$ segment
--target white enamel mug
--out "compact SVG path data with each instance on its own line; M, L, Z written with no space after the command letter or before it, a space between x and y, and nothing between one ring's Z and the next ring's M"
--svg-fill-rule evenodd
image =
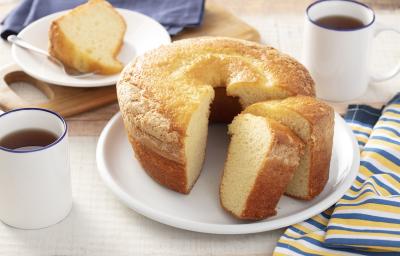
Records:
M58 140L44 147L32 149L21 150L4 148L0 146L0 220L11 226L24 229L35 229L47 227L57 223L66 217L71 210L72 202L67 134L67 124L61 116L49 110L37 108L23 108L7 112L0 115L0 139L12 132L24 129L44 129L58 136Z
M307 9L306 12L302 59L305 66L307 67L316 83L316 91L319 98L332 101L347 101L361 96L366 90L370 81L377 82L387 80L397 75L400 71L400 65L390 72L386 74L378 76L372 74L370 70L370 55L372 39L381 32L386 31L392 31L400 33L400 31L393 28L386 27L375 22L375 15L372 9L361 3L349 0L326 0L313 2ZM316 22L319 18L334 15L348 16L362 21L364 25L355 29L337 30L321 25Z

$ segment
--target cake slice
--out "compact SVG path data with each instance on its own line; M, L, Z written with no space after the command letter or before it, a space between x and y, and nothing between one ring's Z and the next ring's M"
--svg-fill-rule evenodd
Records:
M94 72L106 75L120 72L124 65L116 59L122 45L126 27L123 17L107 2L103 0L91 0L84 4L79 6L52 22L49 33L50 45L49 51L51 55L55 57L65 65L82 72Z
M267 101L253 104L244 110L244 113L249 113L260 116L271 118L290 128L295 134L305 142L305 152L295 173L287 188L285 194L298 199L311 200L321 193L325 186L329 177L329 170L333 140L334 122L334 111L330 106L313 97L304 96L288 97L283 100Z
M239 114L229 126L229 133L231 136L231 140L220 186L220 196L221 206L236 217L242 219L249 219L256 220L265 218L276 214L276 206L292 177L294 172L298 165L303 151L303 142L288 128L271 119L250 114Z

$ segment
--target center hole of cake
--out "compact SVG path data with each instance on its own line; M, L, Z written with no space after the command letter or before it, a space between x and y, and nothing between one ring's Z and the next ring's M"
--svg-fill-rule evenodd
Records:
M215 95L214 99L210 107L211 110L210 115L210 122L215 123L230 123L236 115L237 115L243 110L239 102L239 97L232 97L227 95L225 87L214 87Z

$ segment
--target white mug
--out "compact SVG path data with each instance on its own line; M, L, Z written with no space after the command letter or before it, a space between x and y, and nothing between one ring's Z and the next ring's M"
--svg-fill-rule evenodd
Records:
M390 30L400 33L398 30L380 25L375 23L375 15L372 9L361 3L349 0L326 0L312 3L306 10L305 27L303 45L303 63L307 67L316 83L316 87L317 97L332 101L347 101L361 96L366 90L370 81L378 82L390 79L400 72L400 65L389 73L381 76L373 76L369 68L371 64L369 58L372 39L381 32ZM361 21L364 25L354 29L338 30L327 27L317 23L316 21L323 17L336 15L348 16Z
M0 147L0 220L11 226L24 229L35 229L47 227L57 223L66 217L72 208L72 198L69 163L67 124L61 116L49 110L36 108L23 108L7 112L0 115L0 139L13 132L25 129L42 129L50 132L57 136L57 140L46 146L22 150Z

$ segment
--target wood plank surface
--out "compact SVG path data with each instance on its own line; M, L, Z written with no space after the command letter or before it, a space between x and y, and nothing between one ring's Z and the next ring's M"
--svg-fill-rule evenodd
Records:
M183 31L179 34L173 37L173 40L178 40L186 38L204 36L204 35L211 36L222 36L238 38L251 41L260 42L260 35L257 30L247 24L243 21L237 18L237 17L220 5L207 2L205 7L204 20L202 24L199 28L188 28Z

